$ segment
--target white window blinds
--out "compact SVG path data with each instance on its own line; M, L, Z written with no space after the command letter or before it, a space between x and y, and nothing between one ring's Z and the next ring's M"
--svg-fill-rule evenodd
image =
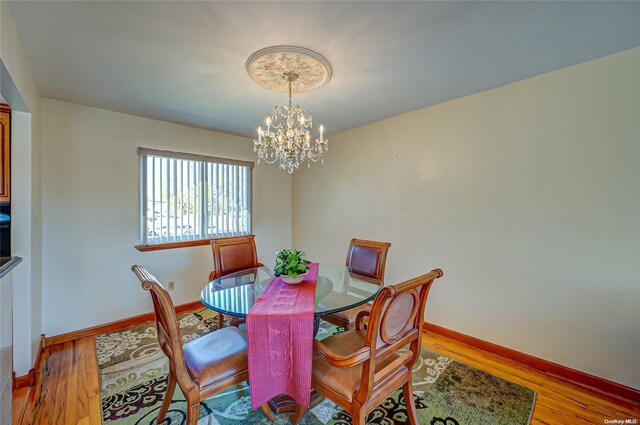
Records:
M251 233L251 212L252 162L241 161L198 155L139 148L140 172L141 243L151 244L247 235Z

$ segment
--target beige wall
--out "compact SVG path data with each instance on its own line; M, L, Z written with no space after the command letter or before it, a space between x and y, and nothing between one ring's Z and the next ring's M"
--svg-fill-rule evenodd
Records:
M43 328L48 336L115 320L153 310L150 298L129 269L135 262L144 266L162 282L175 280L175 289L171 294L176 305L196 300L213 266L211 250L209 246L140 253L134 247L138 241L138 161L137 150L139 146L247 160L255 160L250 141L245 138L51 100L42 99L43 159L43 297ZM291 245L291 177L272 166L257 165L253 175L254 193L253 200L254 226L259 256L267 263L276 250Z
M640 49L635 49L330 136L330 150L325 164L295 173L293 183L293 246L307 251L309 259L342 262L351 236L392 241L387 267L387 283L394 283L440 266L446 275L435 284L427 309L427 319L436 324L640 389L640 335L637 330L640 319Z
M41 271L41 246L40 125L40 95L34 79L31 68L23 49L14 20L5 1L0 1L0 60L2 64L0 81L1 95L13 107L12 122L12 191L11 195L12 221L12 255L23 257L23 262L13 271L14 327L14 370L18 376L24 375L33 366L42 330Z

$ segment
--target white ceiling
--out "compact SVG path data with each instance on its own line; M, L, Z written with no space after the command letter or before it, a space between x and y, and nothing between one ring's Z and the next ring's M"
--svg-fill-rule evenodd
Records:
M9 2L42 96L143 116L250 136L275 103L284 103L287 97L256 85L245 72L244 65L249 55L262 47L291 43L318 51L331 61L334 72L331 82L316 91L295 95L293 99L313 113L316 124L324 122L329 134L505 84L640 45L640 2L211 2L77 2L48 1L42 2Z

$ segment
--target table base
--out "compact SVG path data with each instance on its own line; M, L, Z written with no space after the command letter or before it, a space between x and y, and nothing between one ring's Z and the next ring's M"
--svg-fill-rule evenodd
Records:
M292 413L295 415L298 404L290 397L286 395L278 395L266 403L265 407L262 409L272 422L275 415L286 413ZM310 408L312 408L321 402L324 398L320 393L312 389L310 399ZM296 425L299 419L294 417L292 421L292 425ZM266 407L268 411L264 411ZM271 413L271 416L268 414Z

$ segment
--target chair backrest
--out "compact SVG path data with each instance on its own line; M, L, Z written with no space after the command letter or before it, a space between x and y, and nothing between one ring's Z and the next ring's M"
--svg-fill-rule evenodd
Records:
M234 272L249 268L258 267L258 261L254 235L220 239L215 239L210 242L213 250L215 273L216 278L218 278Z
M384 277L387 253L391 245L390 243L358 239L353 238L349 246L346 262L346 266L350 272L379 280L381 285L384 283Z
M422 328L427 297L432 284L435 280L443 275L442 270L436 269L431 272L399 284L382 288L374 300L367 327L366 345L369 349L368 359L363 363L361 385L355 398L364 403L371 395L374 388L385 379L405 368L411 369L418 357L421 349ZM376 371L376 364L397 353L408 344L410 348L384 368Z
M185 364L179 328L174 306L169 294L153 275L139 265L133 265L132 270L141 282L142 288L150 292L153 303L155 313L158 341L161 348L169 360L170 368L174 373L181 388L184 391L199 385L191 379Z

